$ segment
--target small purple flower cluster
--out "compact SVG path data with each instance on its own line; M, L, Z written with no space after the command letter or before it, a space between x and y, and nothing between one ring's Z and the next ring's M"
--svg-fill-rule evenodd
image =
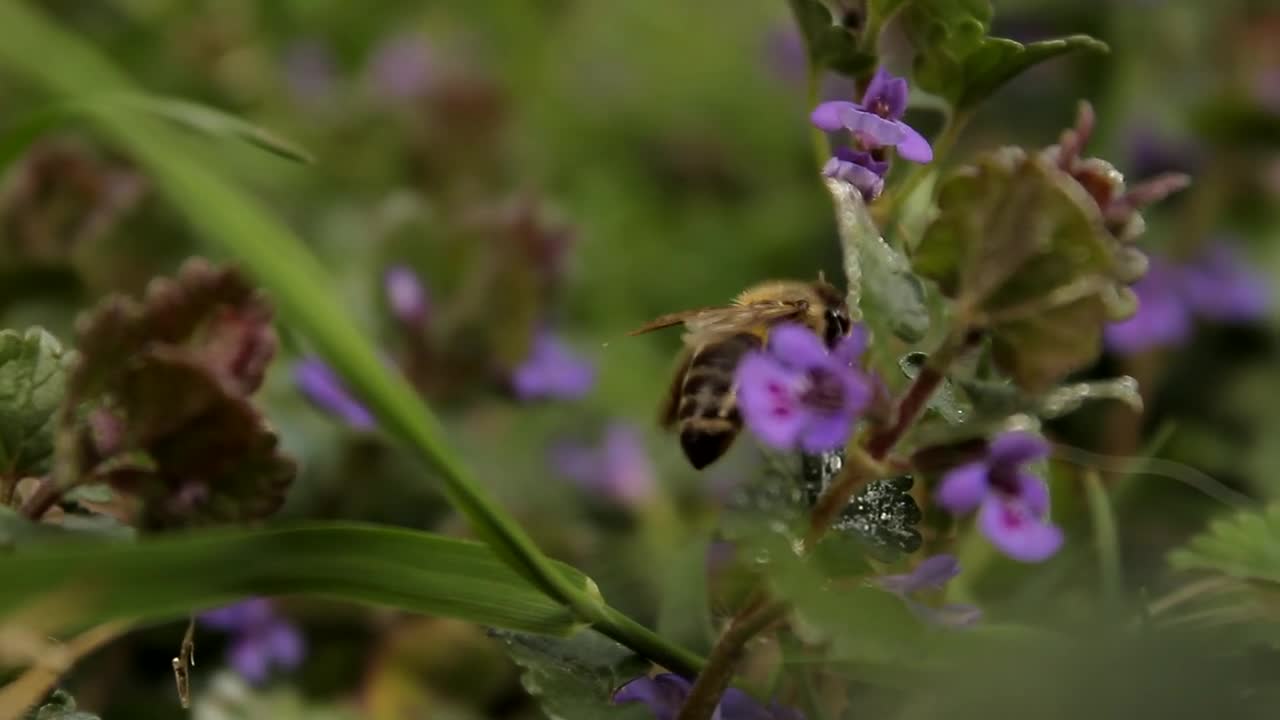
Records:
M654 497L658 489L656 475L639 435L630 425L614 424L607 429L600 447L594 447L577 444L564 444L552 451L552 464L558 471L592 494L624 507L633 507L643 505Z
M912 596L924 592L940 589L960 572L959 563L953 555L941 554L926 559L909 573L883 576L876 579L876 585L899 596L918 617L937 625L951 627L964 627L974 624L981 618L982 612L975 606L964 604L947 604L935 608L917 602Z
M614 704L640 703L646 706L656 720L675 720L688 697L692 688L692 682L678 675L667 673L652 677L644 676L630 681L617 690L613 697ZM743 691L730 687L722 697L713 717L719 720L804 720L804 715L798 710L776 703L762 704Z
M226 654L226 663L247 681L256 685L265 682L273 668L292 669L301 664L305 653L305 645L302 635L292 623L277 614L270 600L263 598L251 598L240 602L204 613L199 618L201 624L228 633L231 637Z
M1043 561L1057 552L1063 542L1063 531L1048 522L1049 492L1044 481L1023 469L1024 465L1048 456L1050 448L1043 438L1027 432L1009 432L994 438L983 458L952 469L943 478L937 493L938 504L956 515L978 510L978 528L997 548L1010 557L1025 562Z
M536 335L529 356L513 370L509 379L514 392L519 399L527 401L554 399L569 400L581 398L594 386L595 372L593 364L576 354L562 341L545 329ZM318 357L306 357L294 366L294 382L303 395L320 409L336 417L357 430L372 430L376 424L372 414L343 383L337 373ZM423 332L428 326L433 309L429 293L417 274L409 267L398 265L390 268L383 276L383 287L387 305L395 321L411 332Z
M854 147L837 149L823 169L823 175L850 183L860 190L866 200L873 200L881 194L889 164L880 148L893 147L901 158L918 163L930 163L933 158L932 147L922 135L902 120L907 106L909 89L906 79L893 76L882 68L877 70L859 103L844 101L830 101L819 104L810 117L813 126L828 132L847 131L851 133Z
M1153 257L1146 275L1132 286L1138 297L1139 308L1133 317L1107 326L1105 333L1106 346L1116 354L1129 355L1155 349L1180 346L1190 340L1196 317L1215 322L1232 323L1256 321L1269 310L1271 299L1268 285L1263 277L1245 264L1230 245L1220 241L1214 243L1189 262L1175 263Z
M744 421L760 441L770 447L787 450L801 449L815 454L844 446L857 419L870 403L875 393L875 383L854 364L865 350L867 339L865 329L859 326L830 352L815 334L803 326L784 324L770 331L767 351L751 353L741 361L736 372L739 405Z

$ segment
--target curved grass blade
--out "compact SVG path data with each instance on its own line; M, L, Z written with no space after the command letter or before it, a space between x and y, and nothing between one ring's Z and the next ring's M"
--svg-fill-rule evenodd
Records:
M118 620L158 621L174 619L252 595L307 595L462 619L484 625L539 634L566 635L583 626L566 607L537 590L481 543L374 525L327 524L261 530L225 530L153 538L135 542L105 542L100 538L29 545L0 559L0 618L55 598L55 605L65 605L63 632ZM590 580L564 564L555 566L566 582L585 587Z

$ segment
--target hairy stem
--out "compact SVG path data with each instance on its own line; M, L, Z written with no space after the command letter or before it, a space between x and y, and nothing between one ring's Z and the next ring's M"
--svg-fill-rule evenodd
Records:
M730 621L713 648L703 672L698 675L687 699L676 720L706 720L712 717L724 693L728 687L747 643L753 638L783 618L788 610L787 604L778 602L748 602ZM764 594L758 591L753 597L763 598Z
M605 606L599 618L591 624L594 629L656 663L677 674L689 677L698 675L709 662L696 654L671 643L623 613L609 606Z

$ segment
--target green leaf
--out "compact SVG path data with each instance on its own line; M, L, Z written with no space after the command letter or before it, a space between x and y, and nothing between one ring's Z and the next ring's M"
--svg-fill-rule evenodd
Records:
M1079 50L1105 53L1109 50L1106 44L1089 36L1073 35L1024 45L1012 40L987 36L994 13L989 0L913 0L904 10L906 34L916 49L913 75L919 88L948 100L956 111L967 110L988 97L1006 83L1037 64L1057 56Z
M42 329L34 328L22 333L11 330L0 331L0 474L15 481L20 478L47 472L52 454L55 417L63 400L67 358L58 341Z
M1087 51L1097 53L1109 53L1109 47L1101 41L1086 35L1072 35L1060 38L1035 42L1025 45L1005 38L986 38L978 48L964 59L961 71L963 75L962 91L955 99L955 107L962 110L976 105L987 98L1005 84L1035 65L1058 56L1076 51Z
M75 609L71 621L83 628L116 619L168 620L253 595L298 594L316 596L461 619L485 625L533 633L568 634L581 626L567 608L544 595L510 569L483 544L408 530L359 524L330 523L251 531L213 531L152 537L135 542L73 541L24 548L23 552L0 556L0 573L6 588L0 595L0 614L68 593ZM555 568L568 583L587 588L590 579L559 563Z
M930 320L923 282L912 272L909 262L881 237L858 190L848 183L829 179L826 183L835 203L851 310L857 308L873 329L886 328L904 341L915 342L923 338L928 329Z
M187 100L142 94L111 97L111 101L158 116L184 127L215 137L242 141L283 158L309 164L314 162L314 157L304 149L266 129L227 112Z
M1210 571L1237 579L1280 584L1280 504L1274 504L1262 510L1246 511L1214 521L1206 531L1193 538L1187 545L1172 552L1168 560L1175 569Z
M102 540L117 539L132 539L136 533L133 529L106 515L90 515L66 514L59 518L38 523L29 520L9 507L0 506L0 550L8 548L60 541L85 541L91 538Z
M944 294L955 299L962 321L991 329L993 355L998 367L1011 376L1020 388L1036 394L1048 392L1059 379L1091 363L1100 354L1102 326L1116 318L1118 298L1129 295L1124 280L1133 278L1121 260L1121 247L1105 226L1099 207L1082 186L1042 153L1030 154L1018 148L1003 148L980 158L976 165L962 168L941 183L938 197L939 213L927 230L913 259L917 273L936 281Z
M859 45L858 37L853 31L842 26L824 3L819 0L788 0L805 43L810 61L819 67L827 68L849 77L859 77L868 73L875 68L876 58L873 53L865 52Z
M553 720L592 720L596 718L609 718L615 720L640 720L651 717L651 713L641 705L613 705L610 700L613 692L626 681L644 675L649 666L620 645L591 630L584 630L564 639L531 636L512 633L498 633L513 660L523 669L522 683L526 690L540 700L542 710Z

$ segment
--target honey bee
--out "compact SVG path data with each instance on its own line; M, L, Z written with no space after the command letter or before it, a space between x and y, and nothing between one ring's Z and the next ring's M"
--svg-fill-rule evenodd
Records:
M663 401L659 421L666 430L677 428L683 453L695 469L703 469L726 453L743 425L737 405L735 371L740 360L749 352L764 347L771 327L784 322L802 323L823 338L828 347L834 348L851 330L851 320L843 295L820 275L816 282L794 281L768 281L749 288L737 296L731 305L688 310L657 317L629 334L637 335L676 325L685 326L684 344L672 381Z

